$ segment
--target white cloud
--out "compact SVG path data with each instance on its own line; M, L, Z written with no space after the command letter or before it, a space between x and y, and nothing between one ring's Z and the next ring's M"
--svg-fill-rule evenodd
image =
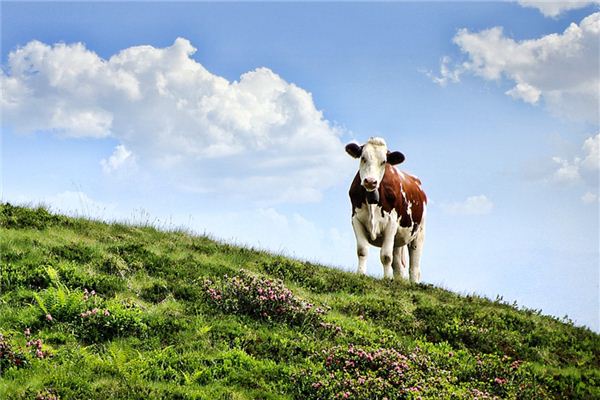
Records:
M585 204L592 204L597 203L599 202L599 198L598 195L591 192L586 192L581 198L582 202Z
M584 154L584 158L582 162L582 167L587 170L594 171L598 171L600 168L600 133L595 136L590 137L586 139L582 147Z
M557 157L553 157L552 159L555 163L559 164L559 168L555 170L552 176L552 180L557 183L578 183L582 180L579 171L581 160L580 158L575 158L573 162L569 162L568 160Z
M486 80L497 80L506 78L516 85L505 93L515 98L535 105L542 99L552 113L562 116L596 122L598 121L600 76L597 72L600 68L598 40L600 40L600 13L595 13L581 20L579 25L573 23L561 34L552 34L536 39L518 41L505 36L502 27L496 27L478 32L472 32L461 28L452 40L468 58L454 67L449 67L448 57L442 60L441 77L433 77L433 81L443 85L449 82L459 82L461 74L469 72Z
M552 159L555 163L559 164L559 168L555 170L550 180L556 183L574 184L583 182L593 187L597 187L599 183L600 173L600 133L588 138L583 142L581 154L574 157L572 161L559 157L553 157Z
M444 203L441 204L442 210L448 214L453 215L483 215L491 213L494 206L493 202L485 195L469 196L466 200L458 202Z
M135 157L132 152L127 149L124 145L117 145L112 155L107 159L102 159L100 163L104 172L108 174L112 173L118 170L125 169L132 170L130 169L135 169L136 165Z
M540 0L519 0L519 4L525 7L536 8L546 17L557 17L565 11L583 8L593 4L600 4L600 1L592 1L570 0L557 1L547 0L544 1Z
M448 56L444 56L441 61L440 68L440 76L437 76L431 72L425 72L427 76L431 78L433 82L443 87L444 87L450 82L455 83L460 82L460 75L464 72L461 68L457 67L454 68L450 66L451 62L451 58Z
M9 54L7 66L0 74L3 89L1 100L4 121L18 132L48 131L67 137L113 137L122 144L109 159L101 162L103 170L108 173L135 161L141 166L169 172L169 176L180 186L200 192L235 192L246 196L255 194L282 201L314 201L319 199L321 191L339 182L340 170L351 169L351 161L345 155L340 138L342 132L327 121L315 105L310 93L294 84L286 81L268 68L260 68L243 74L238 81L231 82L208 71L192 57L196 50L187 39L179 38L169 47L138 46L127 48L107 59L103 59L80 43L48 45L34 40Z
M521 99L526 102L532 104L537 103L541 95L541 91L534 87L526 83L518 83L514 88L504 93L508 94L515 99Z

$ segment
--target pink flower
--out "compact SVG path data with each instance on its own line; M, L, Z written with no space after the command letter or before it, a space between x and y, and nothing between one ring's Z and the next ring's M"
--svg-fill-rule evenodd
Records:
M41 359L42 358L44 358L44 355L42 351L38 349L37 351L36 349L36 356Z
M494 380L496 384L501 385L505 384L507 381L508 380L504 378L500 378L496 377L495 380Z
M94 315L96 315L97 314L99 310L96 308L95 308L91 310L91 314Z
M31 333L30 334L30 329L28 328L27 327L24 331L24 335L28 337L29 337Z
M105 309L103 315L106 316L110 316L110 313L108 309Z
M51 321L53 321L53 319L51 315L52 314L47 314L46 316L46 320Z

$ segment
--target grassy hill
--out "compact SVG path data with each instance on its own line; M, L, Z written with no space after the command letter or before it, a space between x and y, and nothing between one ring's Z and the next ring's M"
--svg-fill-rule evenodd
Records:
M375 399L488 399L492 398L549 399L600 398L600 336L584 328L511 305L474 296L463 296L431 286L378 280L179 232L162 232L153 228L102 223L50 214L45 209L31 209L0 204L0 399Z

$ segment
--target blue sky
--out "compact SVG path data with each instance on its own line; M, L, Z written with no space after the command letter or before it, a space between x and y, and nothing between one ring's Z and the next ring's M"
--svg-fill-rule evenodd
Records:
M347 190L357 167L342 148L350 140L362 142L372 136L384 136L390 147L407 155L401 168L420 177L430 199L428 230L422 264L422 280L462 292L504 298L599 330L598 105L598 4L594 2L574 9L504 2L360 3L20 3L2 2L2 200L23 203L43 202L57 210L111 220L148 221L166 228L182 225L197 231L354 271L356 261ZM371 249L368 273L382 276L377 249Z

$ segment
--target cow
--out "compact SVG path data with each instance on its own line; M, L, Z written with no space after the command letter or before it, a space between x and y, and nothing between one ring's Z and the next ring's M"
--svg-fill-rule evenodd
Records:
M388 150L385 140L378 137L372 137L363 145L349 142L344 149L352 157L360 160L359 170L354 178L349 191L352 208L352 225L356 238L359 274L366 274L366 263L369 244L381 248L380 259L383 266L385 278L402 279L406 274L406 262L405 252L408 247L410 281L418 283L420 279L420 261L425 235L425 224L427 197L421 186L421 180L404 172L399 171L393 166L403 162L405 158L401 152Z

